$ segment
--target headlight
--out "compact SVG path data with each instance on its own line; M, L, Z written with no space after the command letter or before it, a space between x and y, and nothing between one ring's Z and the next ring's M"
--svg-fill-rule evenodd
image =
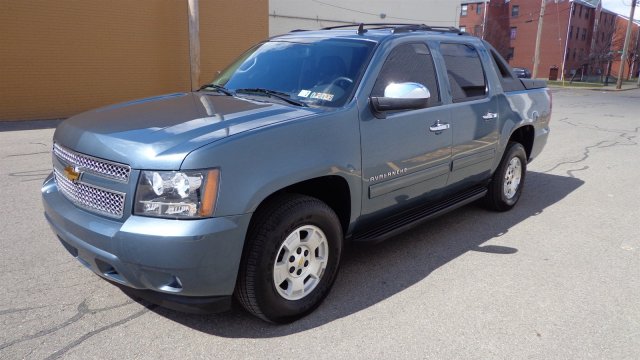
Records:
M207 170L185 171L180 172L172 171L142 171L137 186L134 213L138 215L172 218L193 218L212 217L215 207L217 196L219 177L219 169Z

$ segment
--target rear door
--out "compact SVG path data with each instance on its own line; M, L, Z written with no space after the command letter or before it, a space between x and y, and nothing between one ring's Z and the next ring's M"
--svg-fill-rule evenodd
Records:
M447 183L458 189L471 186L490 177L492 167L495 161L498 138L498 104L497 99L489 89L486 72L483 66L478 49L474 45L463 43L450 43L442 42L439 46L451 91L451 102L452 155L451 174Z
M425 42L402 43L394 47L388 54L373 86L370 96L383 96L385 87L392 83L413 82L425 85L431 93L428 108L424 109L390 112L383 118L378 117L368 108L361 113L361 131L363 194L362 214L361 223L365 224L368 220L377 219L432 198L446 185L450 167L451 145L451 130L432 131L437 124L446 125L450 122L450 111L442 105L438 80L431 51Z

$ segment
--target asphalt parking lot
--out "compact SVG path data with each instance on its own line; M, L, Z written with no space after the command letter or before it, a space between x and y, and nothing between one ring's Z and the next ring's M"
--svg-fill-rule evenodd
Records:
M0 197L6 204L0 208L0 310L0 359L189 358L378 359L397 358L482 359L640 359L640 145L640 90L609 92L585 90L554 90L552 133L543 154L530 165L524 194L516 208L506 213L492 213L472 204L378 245L349 247L333 292L315 313L297 322L283 327L265 323L236 308L227 313L204 316L184 314L134 301L77 263L56 240L43 217L39 191L43 178L50 172L52 128L25 130L25 126L0 124Z

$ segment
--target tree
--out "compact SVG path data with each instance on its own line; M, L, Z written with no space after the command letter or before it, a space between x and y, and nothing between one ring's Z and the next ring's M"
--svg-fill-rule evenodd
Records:
M511 53L509 33L509 4L501 0L493 0L488 3L487 14L487 19L484 26L484 39L492 45L498 52L501 56L508 60Z
M635 63L638 56L638 31L633 31L631 35L630 41L630 45L625 60L627 64L627 81L632 77L633 68Z
M619 42L616 29L617 23L614 22L612 25L608 26L601 24L594 35L594 45L589 56L589 60L588 60L590 69L595 70L596 73L600 75L600 80L602 81L603 77L607 75L608 67L612 58L612 51L614 51L614 44Z
M627 52L627 56L622 60L622 55L625 39L626 32L622 31L616 31L613 37L612 42L611 50L614 55L614 59L620 61L624 61L627 66L627 77L626 75L627 81L632 76L633 66L635 62L636 56L638 53L638 31L632 31L630 39L630 45ZM623 74L619 74L619 76L624 76Z

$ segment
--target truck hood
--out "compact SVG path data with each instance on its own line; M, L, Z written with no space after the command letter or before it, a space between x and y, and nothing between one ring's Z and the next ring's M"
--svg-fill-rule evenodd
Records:
M59 125L54 135L55 142L76 151L97 157L128 164L135 169L175 170L180 168L181 163L188 153L206 144L240 133L268 125L313 114L313 109L288 106L205 92L193 93L177 93L137 100L105 107L83 113L66 120Z

